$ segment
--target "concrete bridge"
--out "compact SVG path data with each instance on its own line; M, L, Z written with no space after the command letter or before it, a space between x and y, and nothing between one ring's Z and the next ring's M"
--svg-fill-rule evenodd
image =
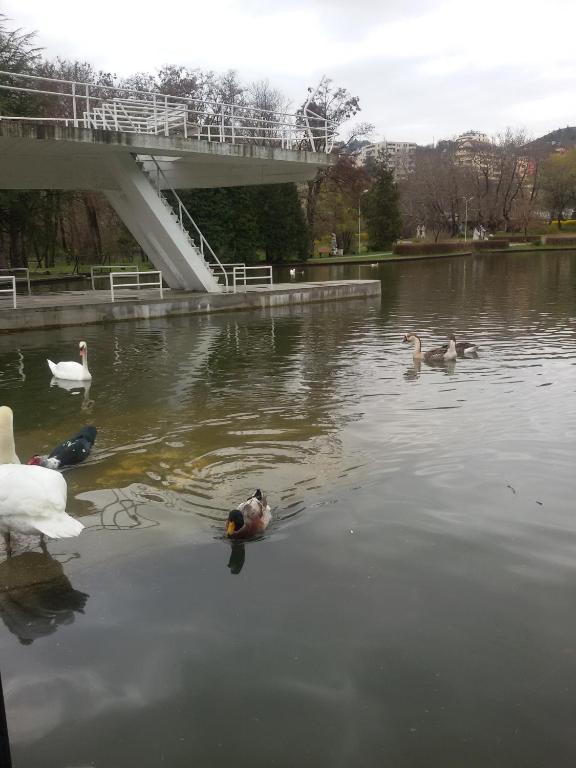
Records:
M39 107L35 116L0 116L0 189L98 190L106 197L171 288L217 293L228 288L228 273L181 200L176 189L273 184L304 181L313 178L318 168L329 166L335 134L334 126L312 111L313 93L300 113L291 114L178 97L0 72L0 89L8 93L34 95Z

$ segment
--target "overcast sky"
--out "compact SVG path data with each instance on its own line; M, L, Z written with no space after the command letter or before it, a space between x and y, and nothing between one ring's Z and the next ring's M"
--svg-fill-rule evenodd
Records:
M153 71L167 62L219 71L236 68L244 81L267 78L298 105L310 84L314 86L324 73L361 99L361 118L376 125L374 138L427 143L474 128L492 135L508 126L523 127L533 138L558 127L576 124L576 2L569 0L484 0L480 2L425 0L265 0L138 0L98 0L89 4L73 0L0 0L0 9L18 25L36 32L47 57L61 56L88 60L97 67L123 75L139 71Z

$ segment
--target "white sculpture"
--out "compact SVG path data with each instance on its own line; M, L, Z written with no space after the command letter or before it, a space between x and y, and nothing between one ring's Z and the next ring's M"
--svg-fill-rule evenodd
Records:
M331 234L330 255L335 255L337 251L338 247L337 242L337 238L335 233Z

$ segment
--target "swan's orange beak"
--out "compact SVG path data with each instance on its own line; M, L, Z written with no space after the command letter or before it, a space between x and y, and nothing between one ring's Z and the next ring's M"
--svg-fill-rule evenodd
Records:
M228 522L226 526L226 535L229 536L235 531L235 526L233 522L229 521Z

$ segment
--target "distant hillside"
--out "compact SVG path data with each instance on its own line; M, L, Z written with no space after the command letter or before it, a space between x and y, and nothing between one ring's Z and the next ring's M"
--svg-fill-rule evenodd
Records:
M536 149L545 149L551 152L560 149L570 149L576 146L576 127L571 127L567 126L553 131L529 143L527 146Z

